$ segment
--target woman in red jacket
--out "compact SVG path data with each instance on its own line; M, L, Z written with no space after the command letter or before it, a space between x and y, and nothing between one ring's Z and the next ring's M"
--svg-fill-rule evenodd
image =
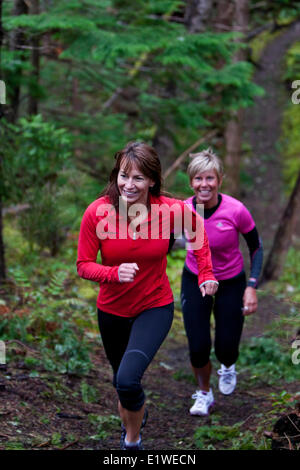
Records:
M119 400L118 405L122 423L121 448L125 450L142 450L140 430L146 422L145 397L141 384L142 376L165 338L171 326L174 308L172 291L166 274L167 256L170 234L174 231L179 234L186 229L196 258L199 271L198 284L202 295L212 295L216 292L218 284L212 272L211 257L203 220L181 201L164 196L161 191L162 182L160 161L154 149L146 144L139 142L132 142L115 155L116 161L110 176L110 181L102 196L90 204L83 215L79 237L77 267L79 276L99 283L100 289L97 301L99 327L105 352L112 367L114 376L113 381ZM101 254L101 264L96 262L99 250Z

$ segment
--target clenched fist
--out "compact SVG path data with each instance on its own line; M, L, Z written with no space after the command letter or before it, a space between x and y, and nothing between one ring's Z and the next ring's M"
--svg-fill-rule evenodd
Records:
M119 267L118 271L119 279L120 282L133 282L137 271L139 270L138 265L135 263L122 263Z

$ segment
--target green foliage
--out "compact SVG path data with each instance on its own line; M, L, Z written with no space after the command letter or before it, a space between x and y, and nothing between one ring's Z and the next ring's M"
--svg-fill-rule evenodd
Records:
M89 422L95 427L96 431L97 434L95 435L90 436L90 439L96 440L108 438L110 432L114 430L116 426L120 426L120 419L119 417L114 415L105 416L90 414L89 413L88 418Z
M27 203L28 208L19 219L20 226L32 249L35 244L41 248L49 248L52 255L56 254L74 219L74 214L71 210L66 208L66 203L71 201L65 198L66 192L65 187L66 179L63 175L63 171L67 168L71 154L71 137L65 129L56 127L54 123L43 121L42 116L38 115L28 119L22 117L16 125L6 124L1 133L6 139L3 166L4 183L2 189L4 195L9 201Z
M300 251L295 248L291 247L288 252L284 267L283 272L279 280L276 284L276 289L277 293L285 293L289 298L291 300L295 302L300 302Z
M172 375L173 379L179 381L184 381L188 383L195 384L195 379L192 373L188 373L185 371L181 369L179 369L173 374Z
M11 441L5 444L5 450L10 450L14 451L19 450L25 450L23 443L16 441Z
M180 296L181 280L181 276L185 258L186 254L186 251L182 249L178 250L173 250L169 253L168 258L167 271L167 275L172 286L172 290L174 295L174 299L175 307L181 312Z
M299 79L300 73L300 42L296 41L289 49L286 54L285 59L285 66L284 70L283 79L292 81L298 79Z
M37 291L25 272L19 267L15 271L11 269L10 274L16 284L17 301L24 307L19 314L7 312L3 315L0 327L0 336L4 341L12 339L32 344L34 348L39 350L39 356L31 355L27 356L24 361L29 368L37 370L43 369L48 371L80 375L84 375L90 370L91 364L89 355L91 347L88 337L85 333L85 327L82 321L82 311L85 311L85 323L88 319L86 305L83 301L80 307L80 316L76 311L76 307L70 302L71 298L66 295L65 287L68 280L68 274L62 271L50 274L45 285L40 277ZM10 350L7 354L10 358Z
M12 200L20 201L24 196L24 192L30 188L39 188L47 183L49 187L49 191L54 191L54 183L57 182L60 171L65 168L71 155L71 137L65 129L56 127L54 123L44 121L41 115L37 115L27 119L22 117L16 125L7 124L1 130L1 136L6 145L3 166L6 192Z
M240 423L238 423L233 426L210 426L208 425L199 427L196 431L194 436L196 447L201 450L206 449L209 442L210 447L218 442L228 440L239 435L239 431Z
M291 191L296 181L300 168L300 161L299 157L300 153L299 132L300 120L300 106L292 102L291 99L293 93L296 89L290 88L293 81L299 79L300 69L300 42L296 42L287 52L285 64L285 72L283 77L287 82L290 89L289 94L290 98L283 114L282 127L282 132L280 140L280 147L283 158L282 164L283 166L285 183L288 191Z
M237 437L232 439L232 442L229 449L232 450L270 450L271 448L271 443L266 441L266 439L257 437L256 441L254 441L254 436L252 431L246 431L242 433Z
M1 52L1 70L6 83L7 103L9 103L13 97L14 90L22 85L29 86L31 82L30 77L30 73L32 69L29 59L29 52L25 51L15 50L17 51L3 49Z
M290 23L299 17L300 13L300 8L298 0L267 0L263 2L259 0L252 0L251 4L252 18L252 22L261 25L271 21L271 25L286 25Z
M85 32L89 32L97 28L94 22L84 17L73 14L71 18L67 18L63 12L61 15L57 14L41 13L38 15L27 15L27 14L6 18L5 25L6 31L12 31L18 28L24 28L29 34L40 33L45 33L50 31L48 30L56 30Z
M186 197L187 197L191 196L192 192L191 188L190 190L190 185L188 175L184 172L180 170L178 170L175 175L175 176L174 180L172 184L169 188L170 193L175 192L176 194L180 194Z
M206 425L197 428L194 437L196 447L201 450L215 450L217 445L218 450L226 449L227 450L266 450L268 447L264 439L260 438L255 433L248 431L242 431L240 427L244 424L240 422L231 426L213 425L212 426Z
M80 386L82 399L84 403L94 403L98 401L99 399L99 394L98 390L88 384L84 381L82 381Z
M62 437L60 433L55 432L55 433L52 434L51 439L51 444L57 446L58 446L62 443L61 442Z
M254 62L258 63L260 59L265 48L280 35L284 32L282 30L276 31L272 31L266 30L268 31L264 31L257 36L250 42L251 48L251 56Z
M290 248L287 254L283 271L280 277L277 281L273 281L270 286L272 291L278 298L286 300L290 303L288 310L290 310L290 315L285 315L283 320L286 324L295 323L292 312L295 312L296 316L299 309L297 305L300 301L300 289L299 285L300 279L300 252L298 247L296 243L296 246Z
M261 89L252 83L252 65L244 62L232 63L232 59L238 48L243 46L236 40L238 33L216 33L209 31L199 34L189 34L185 25L171 21L169 17L178 12L182 15L186 6L185 2L174 0L140 0L133 3L124 0L99 2L88 0L83 2L60 0L43 6L39 15L11 16L8 7L4 12L4 27L7 34L21 27L27 39L46 33L50 40L51 52L57 60L49 61L47 56L41 56L40 83L33 84L35 78L28 64L29 56L14 53L14 72L6 66L6 74L17 75L23 88L32 94L32 87L41 87L43 91L43 109L48 113L55 114L62 125L72 131L77 152L75 158L81 165L85 160L87 172L91 166L98 175L106 174L111 167L113 155L127 140L141 136L151 143L156 133L167 129L179 149L182 144L176 140L181 128L185 129L184 140L192 139L195 132L202 132L218 116L222 124L232 110L251 105L256 95L261 93ZM5 46L3 54L10 53Z
M242 370L246 369L251 374L250 379L253 380L260 380L269 384L273 384L283 379L288 382L296 381L300 379L300 371L292 362L292 355L291 351L284 350L280 343L273 338L264 336L262 337L254 337L250 339L250 341L241 345L238 363Z
M271 413L277 416L282 413L287 413L287 409L288 410L292 411L294 408L296 403L296 399L293 400L293 396L285 390L284 390L279 393L280 394L272 392L270 395L271 400L272 398L272 407L273 409Z

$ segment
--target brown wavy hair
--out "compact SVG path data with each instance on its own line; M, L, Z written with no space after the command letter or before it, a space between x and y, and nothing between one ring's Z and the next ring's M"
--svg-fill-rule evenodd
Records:
M130 171L133 165L134 165L147 177L155 182L154 186L148 189L152 195L159 197L162 193L162 183L161 164L157 153L153 147L143 142L129 142L124 148L116 153L114 157L116 161L110 175L109 183L100 196L109 196L111 202L117 211L118 211L120 193L118 188L117 181L118 175L120 170L121 164L125 163L124 171Z

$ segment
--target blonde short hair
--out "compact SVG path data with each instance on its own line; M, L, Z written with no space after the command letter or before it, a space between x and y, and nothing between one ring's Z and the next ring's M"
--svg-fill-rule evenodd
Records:
M207 171L213 170L216 172L219 183L224 175L224 171L222 162L219 158L213 151L210 147L198 153L190 154L192 160L189 165L187 171L190 181L194 178L197 173L201 173Z

